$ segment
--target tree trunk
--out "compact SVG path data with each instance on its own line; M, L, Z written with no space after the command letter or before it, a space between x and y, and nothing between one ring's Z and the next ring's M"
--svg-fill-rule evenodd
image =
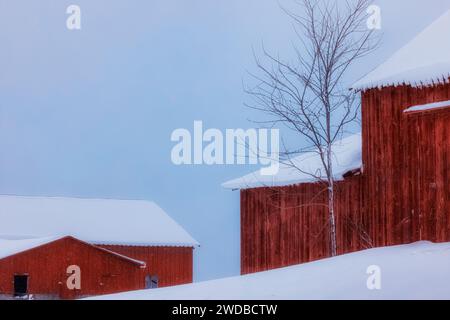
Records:
M328 175L328 202L329 214L330 232L331 257L337 256L337 247L336 230L336 226L334 206L334 178L333 174L332 155L331 144L329 144L327 152L328 168L329 168Z

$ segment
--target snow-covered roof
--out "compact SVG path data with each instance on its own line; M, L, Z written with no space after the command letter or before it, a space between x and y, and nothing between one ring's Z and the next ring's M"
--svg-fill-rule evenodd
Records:
M407 245L372 249L296 266L259 273L173 287L129 292L89 298L93 300L259 300L344 299L370 300L383 299L393 300L398 299L450 299L450 243L434 244L426 241ZM381 290L370 290L368 285L370 278L379 269Z
M318 152L308 152L294 158L288 163L280 164L279 173L273 176L267 176L261 175L260 171L254 172L243 177L226 182L222 186L228 189L246 189L262 187L268 187L285 186L313 182L317 180L313 175L325 178L323 167ZM361 134L355 134L339 141L334 144L332 149L334 154L333 158L334 174L336 180L342 180L345 173L355 169L361 168L362 164L361 147Z
M0 260L14 255L20 253L40 247L57 241L62 239L69 238L78 241L94 248L97 250L105 252L116 257L138 265L142 267L146 267L146 263L106 249L89 244L77 239L70 236L59 236L38 238L18 239L5 239L0 236Z
M402 85L410 85L416 87L430 85L441 82L447 82L450 75L450 42L447 38L450 28L450 10L449 10L419 34L411 41L399 50L385 62L353 85L352 88L356 90L364 90L372 88Z
M450 108L450 100L446 101L439 102L426 104L422 105L418 105L412 106L404 110L404 113L412 113L425 111L429 111L447 108Z
M86 242L98 244L145 246L197 246L198 242L194 239L178 224L156 204L148 201L136 200L89 199L69 198L43 197L13 196L0 195L0 238L16 239L36 237L48 237L64 235L69 235Z

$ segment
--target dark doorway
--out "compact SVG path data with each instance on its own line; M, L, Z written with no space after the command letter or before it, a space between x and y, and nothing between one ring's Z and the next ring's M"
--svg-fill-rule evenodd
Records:
M28 275L15 275L14 278L14 296L18 297L22 297L27 295L28 293Z

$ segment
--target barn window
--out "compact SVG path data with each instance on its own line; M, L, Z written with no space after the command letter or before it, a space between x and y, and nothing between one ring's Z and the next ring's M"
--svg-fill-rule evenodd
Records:
M154 275L155 276L147 275L145 278L145 288L148 289L153 289L158 288L158 276Z
M22 297L27 295L28 293L28 275L14 275L14 296L17 297Z
M158 288L158 276L152 276L151 279L151 288Z

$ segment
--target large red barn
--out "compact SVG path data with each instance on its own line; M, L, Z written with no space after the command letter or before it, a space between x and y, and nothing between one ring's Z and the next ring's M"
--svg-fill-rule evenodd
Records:
M337 225L338 250L340 254L372 247L402 244L422 240L441 242L450 242L450 122L450 41L442 41L442 34L450 31L450 10L389 59L354 85L353 89L362 93L362 143L351 142L345 149L345 140L334 147L337 165L336 183L337 195L335 204ZM228 182L224 186L231 189L239 189L241 193L241 273L249 273L311 261L326 257L330 254L327 220L326 191L319 182L308 180L294 168L282 168L276 177L263 177L256 173ZM320 165L314 164L314 155L310 154L296 159L303 170L317 170Z
M10 196L0 196L0 287L0 297L31 296L38 299L74 298L125 291L185 284L193 281L193 250L198 244L189 234L159 207L152 202L132 200L89 199ZM67 289L66 281L70 275L66 271L70 265L79 266L81 271L81 289ZM27 280L25 292L16 292L14 283Z

